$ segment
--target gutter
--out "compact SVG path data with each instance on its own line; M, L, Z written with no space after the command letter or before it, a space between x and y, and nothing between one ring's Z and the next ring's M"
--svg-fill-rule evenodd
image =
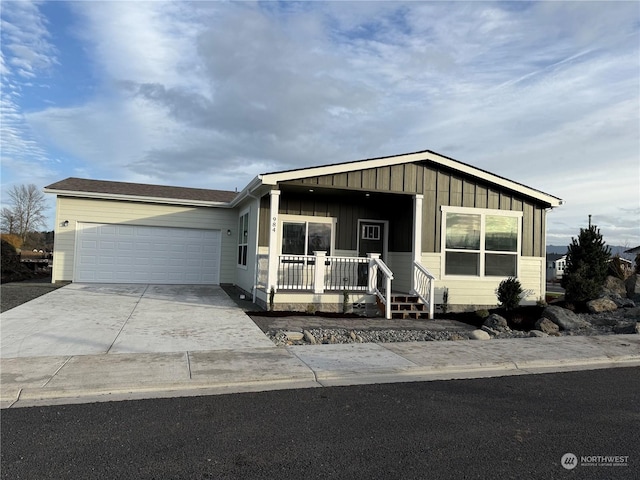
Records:
M168 204L186 206L214 207L221 208L232 208L232 202L222 202L182 199L162 197L156 197L138 196L122 194L115 194L92 192L61 190L44 188L43 192L68 197L77 197L97 199L131 201L143 203L149 203Z

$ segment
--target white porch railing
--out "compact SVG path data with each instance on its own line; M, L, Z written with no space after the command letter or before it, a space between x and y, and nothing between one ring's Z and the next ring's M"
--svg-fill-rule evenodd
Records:
M424 304L428 305L429 311L429 318L434 319L434 282L435 278L423 265L418 262L414 261L412 270L413 278L413 293L419 297Z
M370 259L369 270L369 293L375 294L385 306L385 319L392 319L391 308L391 282L393 279L393 273L383 261L379 258L379 254L368 254Z
M285 290L310 291L319 294L329 291L359 291L377 295L380 300L385 306L385 315L386 319L391 319L391 282L393 274L386 264L380 259L378 254L370 254L369 258L355 257L326 256L325 252L315 252L315 255L278 255L277 289ZM258 262L257 286L264 286L266 259Z

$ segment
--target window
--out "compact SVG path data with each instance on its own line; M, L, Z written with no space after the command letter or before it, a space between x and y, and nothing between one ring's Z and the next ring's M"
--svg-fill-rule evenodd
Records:
M522 213L520 212L443 207L444 225L444 240L445 250L444 267L445 275L458 275L492 277L502 277L517 276L518 255L520 240L519 236Z
M363 229L362 236L362 240L380 240L380 225L363 225L362 228Z
M295 221L284 220L282 224L282 254L295 255L313 255L315 251L325 251L329 256L331 252L333 221L329 217L326 221Z
M249 213L248 211L239 217L238 240L238 254L237 261L238 265L247 267L248 232L249 217Z

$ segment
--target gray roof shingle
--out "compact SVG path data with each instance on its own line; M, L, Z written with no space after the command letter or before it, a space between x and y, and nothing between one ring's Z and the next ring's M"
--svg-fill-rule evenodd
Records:
M70 177L47 186L44 189L62 191L96 193L159 198L190 201L219 202L226 203L231 201L237 196L237 192L170 186L156 185L109 181L95 180Z

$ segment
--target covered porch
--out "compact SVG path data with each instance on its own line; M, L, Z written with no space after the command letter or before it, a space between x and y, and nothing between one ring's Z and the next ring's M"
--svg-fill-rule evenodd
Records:
M261 198L259 237L254 298L265 307L277 310L304 309L347 311L355 304L368 306L370 311L378 309L385 318L392 318L394 308L403 308L393 301L393 294L402 294L406 297L412 296L429 318L433 318L434 304L434 276L421 264L422 240L422 194L396 194L315 186L283 185L271 190Z

